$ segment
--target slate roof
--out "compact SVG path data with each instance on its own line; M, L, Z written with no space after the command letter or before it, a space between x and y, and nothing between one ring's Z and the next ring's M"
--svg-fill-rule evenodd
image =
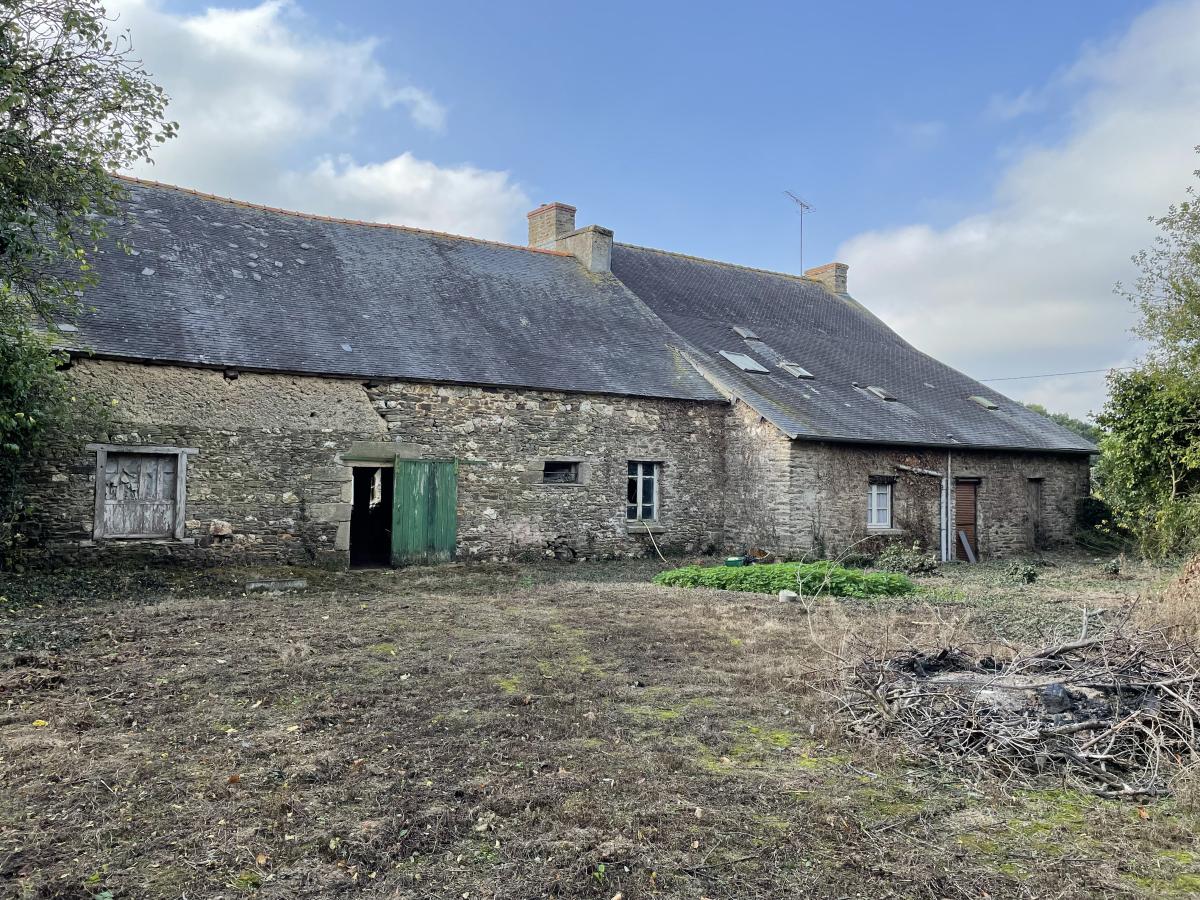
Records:
M127 216L110 231L135 249L127 255L110 240L95 260L100 284L84 298L91 310L79 322L79 347L101 356L214 367L362 378L412 380L719 402L726 393L735 394L792 438L873 443L1088 452L1095 449L1082 438L913 348L848 295L834 295L814 280L621 244L613 245L612 274L591 274L570 255L408 228L349 221L273 209L128 178ZM720 352L749 354L769 371L745 373ZM778 366L786 360L811 372L814 379L797 379ZM871 394L868 385L896 396L892 403ZM998 407L990 411L970 399L985 397Z
M836 295L814 280L617 243L612 254L612 271L694 350L689 357L711 377L791 437L856 442L1087 452L1095 448L1079 436L914 348L847 294ZM721 351L747 354L768 369L767 373L748 373L721 355ZM794 377L779 367L780 362L796 363L814 376L811 380ZM883 400L866 389L870 386L881 388L897 400ZM998 407L992 411L970 399L980 395ZM747 329L760 340L744 338L733 329Z
M680 340L612 275L592 275L571 256L412 229L333 220L242 204L177 188L130 180L126 222L113 224L112 235L129 241L137 255L127 255L110 242L96 262L99 285L84 298L95 310L81 318L79 345L101 356L233 368L373 378L387 378L711 401L724 398L679 355Z

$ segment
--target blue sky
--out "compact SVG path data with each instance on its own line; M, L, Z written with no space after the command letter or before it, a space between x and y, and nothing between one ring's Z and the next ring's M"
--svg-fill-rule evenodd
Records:
M1133 359L1128 304L1110 294L1113 281L1129 277L1127 258L1152 236L1144 220L1184 194L1200 134L1200 4L1170 2L751 4L419 4L310 1L208 4L120 0L112 4L132 31L138 51L175 99L181 134L149 176L197 188L283 206L522 241L526 208L551 199L576 204L581 222L611 226L620 240L785 271L799 270L798 217L782 191L795 190L816 207L806 222L806 267L840 257L851 264L850 291L914 343L979 378L1115 366ZM1010 394L1083 415L1103 401L1103 376L996 384ZM1159 134L1156 142L1122 133L1121 120Z

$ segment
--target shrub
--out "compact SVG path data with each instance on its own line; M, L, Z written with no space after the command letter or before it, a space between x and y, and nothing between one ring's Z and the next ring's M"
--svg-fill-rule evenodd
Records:
M868 573L827 562L809 563L784 563L738 567L715 566L711 567L689 566L660 573L653 580L658 585L682 587L709 587L727 590L766 593L775 593L781 590L796 590L806 594L824 593L836 596L863 597L904 595L916 590L915 585L903 575L886 573Z
M923 551L919 543L914 543L910 546L899 543L890 543L877 557L875 564L878 569L889 572L903 573L909 575L935 575L939 573L940 563L934 555Z
M1028 563L1013 563L1005 569L1005 576L1020 583L1031 584L1036 582L1039 573L1035 565Z

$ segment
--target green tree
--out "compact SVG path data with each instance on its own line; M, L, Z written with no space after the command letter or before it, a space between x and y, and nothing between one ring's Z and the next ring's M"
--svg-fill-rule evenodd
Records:
M1200 199L1193 184L1187 189L1185 200L1168 208L1166 215L1151 219L1160 231L1152 248L1141 252L1133 258L1142 272L1132 292L1117 288L1137 305L1141 317L1135 331L1150 344L1150 360L1166 370L1194 376L1200 372ZM1192 173L1200 180L1200 168Z
M1074 417L1065 413L1052 413L1043 405L1036 403L1025 403L1027 408L1045 417L1089 441L1095 444L1099 443L1101 436L1100 429L1094 424Z
M106 223L119 214L123 188L109 173L147 158L156 145L174 135L177 125L165 119L167 98L134 57L128 34L110 37L111 20L94 0L0 0L0 555L5 545L4 526L11 521L17 497L19 472L50 424L66 415L70 403L58 368L63 356L55 348L55 334L80 311L83 293L95 280L88 260L105 232Z
M1137 537L1146 555L1157 557L1174 556L1200 549L1200 381L1181 377L1175 370L1149 365L1131 372L1113 372L1109 378L1110 397L1098 423L1105 431L1097 477L1099 495L1111 507L1118 524Z
M1117 286L1139 307L1140 319L1135 331L1150 344L1146 360L1132 372L1114 372L1109 376L1110 397L1098 422L1104 433L1098 488L1120 524L1134 533L1147 553L1158 557L1200 551L1200 205L1193 185L1184 201L1169 208L1166 215L1152 220L1161 230L1153 247L1133 257L1142 272L1132 292Z

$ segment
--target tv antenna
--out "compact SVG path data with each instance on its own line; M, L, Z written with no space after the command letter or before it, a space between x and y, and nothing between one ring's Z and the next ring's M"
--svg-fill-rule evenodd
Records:
M800 270L802 274L804 270L804 219L805 215L813 211L812 205L788 189L783 192L797 207L800 218Z

